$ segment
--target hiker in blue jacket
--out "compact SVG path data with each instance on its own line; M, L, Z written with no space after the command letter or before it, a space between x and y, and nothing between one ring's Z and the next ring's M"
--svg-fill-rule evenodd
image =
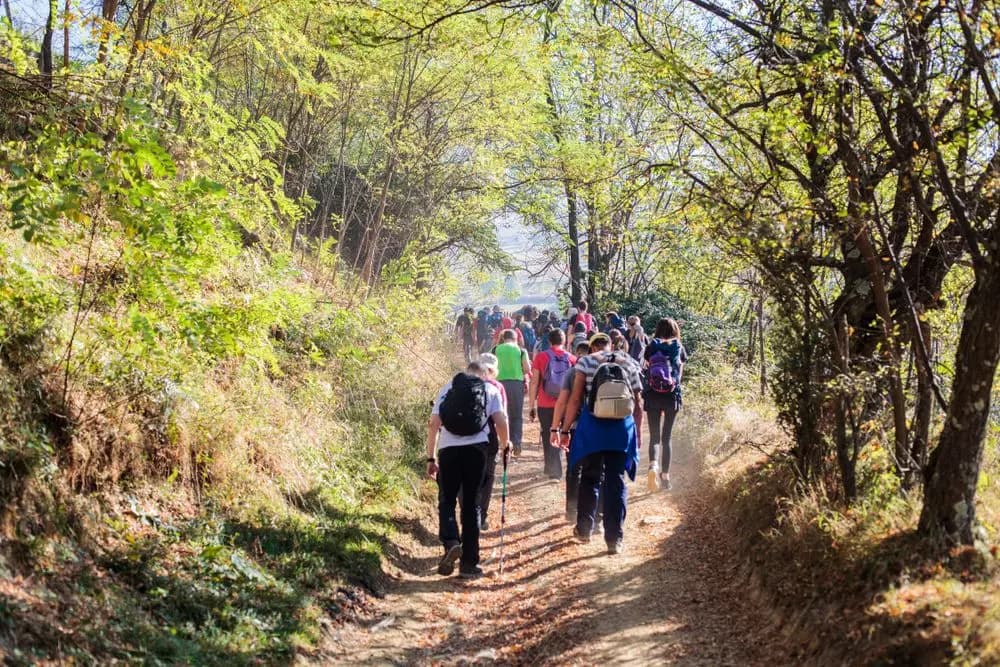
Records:
M627 333L626 323L617 312L612 311L605 314L605 325L602 331L609 334L614 330L618 330L624 337Z
M576 423L568 463L570 470L580 461L582 465L575 536L579 542L588 543L594 530L599 488L603 491L604 512L603 521L604 535L609 555L623 552L623 528L627 507L626 473L634 480L638 463L639 438L638 433L642 417L642 383L640 366L625 352L605 351L582 357L576 364L573 388L562 423ZM598 342L607 344L607 334L597 334L591 338L591 346Z

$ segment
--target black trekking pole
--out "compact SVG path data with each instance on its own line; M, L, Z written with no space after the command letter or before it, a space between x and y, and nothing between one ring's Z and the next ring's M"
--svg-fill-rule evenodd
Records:
M505 447L503 453L502 487L501 500L500 529L500 543L499 547L500 551L499 560L499 574L502 578L504 563L504 541L507 491L508 473L509 447Z

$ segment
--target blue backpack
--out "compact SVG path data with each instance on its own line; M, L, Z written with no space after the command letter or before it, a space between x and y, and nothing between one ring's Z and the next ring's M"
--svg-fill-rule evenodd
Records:
M489 311L485 309L481 309L477 314L477 333L481 339L489 329Z
M522 322L520 328L523 338L524 338L525 348L529 350L533 350L537 341L537 338L533 327L528 322Z

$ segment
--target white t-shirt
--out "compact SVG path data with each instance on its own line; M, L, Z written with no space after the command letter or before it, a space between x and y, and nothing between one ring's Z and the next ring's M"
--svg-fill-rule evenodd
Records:
M489 425L487 424L480 433L469 436L461 436L453 434L442 426L438 442L438 450L449 447L462 446L488 443L489 437ZM506 417L506 411L503 404L499 390L487 381L486 385L487 409L487 415L492 416L498 413L503 413ZM453 384L449 382L441 389L432 409L432 415L438 415L441 403Z

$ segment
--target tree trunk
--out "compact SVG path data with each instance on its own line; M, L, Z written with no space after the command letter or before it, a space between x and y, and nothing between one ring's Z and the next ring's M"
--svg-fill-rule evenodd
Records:
M939 544L972 544L974 540L975 516L975 499L983 451L983 445L990 412L991 397L1000 351L1000 309L996 305L996 296L1000 291L1000 266L995 258L980 271L966 302L963 324L956 359L952 394L938 446L931 456L923 509L919 525L921 534ZM992 235L1000 236L999 230Z
M836 427L835 436L837 459L845 495L844 500L847 505L852 504L857 498L856 449L852 447L852 438L848 438L848 429L847 418L850 399L841 393L835 400Z
M582 270L580 258L580 251L578 221L577 196L574 188L569 180L565 180L564 185L567 207L567 227L569 239L569 253L571 300L575 305L582 300L583 292L582 288L583 284Z
M4 5L5 13L8 23L13 27L13 19L11 10L10 5L10 0L4 0Z
M597 313L599 309L598 292L598 283L606 285L607 269L602 257L600 233L599 229L601 221L595 205L585 200L585 206L587 213L587 253L588 263L586 285L587 299L591 313Z
M71 4L70 0L65 0L64 10L63 47L63 67L68 69L70 64L70 18Z
M834 432L838 465L840 469L846 504L852 504L857 498L857 435L852 422L850 438L848 436L848 421L851 411L851 395L845 385L837 389L834 405L836 425ZM846 383L850 376L850 328L845 314L837 322L834 328L835 343L833 347L839 372Z
M136 13L135 34L130 48L129 57L119 87L119 98L124 99L133 72L136 65L136 58L142 58L141 44L147 37L149 19L158 0L149 0L145 3L140 0L136 7Z
M767 385L767 372L765 356L765 341L764 334L765 330L764 309L764 298L762 294L758 301L756 310L757 330L757 342L758 346L760 370L759 374L760 382L760 394L762 397L766 395Z
M49 0L48 14L39 54L39 69L44 78L48 87L51 87L52 82L53 64L53 39L57 13L58 12L56 0Z
M119 0L102 0L101 9L101 15L102 23L100 33L97 60L98 64L105 64L107 57L109 31L106 24L113 23L118 10Z
M934 400L933 387L933 380L930 364L924 362L921 358L929 347L931 342L931 328L929 324L918 319L919 325L918 335L913 335L912 346L916 360L917 386L916 406L914 412L912 432L911 457L920 471L925 474L928 461L929 441L929 434Z

